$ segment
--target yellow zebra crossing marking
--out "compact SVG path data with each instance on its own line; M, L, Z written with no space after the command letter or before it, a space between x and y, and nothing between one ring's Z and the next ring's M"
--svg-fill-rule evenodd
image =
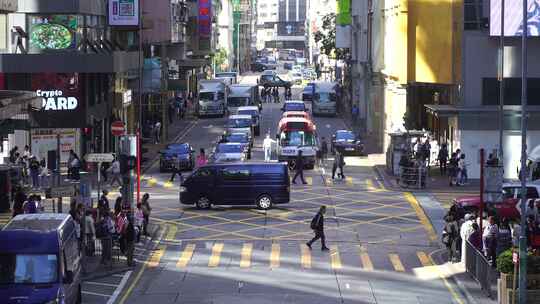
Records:
M170 181L166 181L163 185L164 188L171 188L175 185Z
M188 244L184 249L176 265L178 269L179 268L185 268L188 264L192 257L196 246L195 244Z
M150 268L154 268L158 266L160 262L160 261L164 254L167 247L168 246L161 245L153 252L148 262L148 267Z
M393 266L395 271L400 272L405 272L405 269L398 255L393 253L388 255L391 262Z
M367 249L365 246L361 245L360 248L360 258L364 269L368 271L373 271L374 269L373 264L368 254Z
M208 267L216 267L219 265L221 252L222 252L224 245L223 243L216 243L215 245L214 243L212 250L212 254L210 258L208 263Z
M278 268L280 265L280 244L274 243L273 243L271 247L270 264L270 268Z
M346 185L351 186L353 185L353 181L352 177L348 176L344 179L346 180Z
M311 250L305 244L301 244L301 264L302 268L311 268Z
M418 257L422 265L422 266L427 267L434 265L432 264L430 259L426 253L422 251L418 251L417 253L417 257Z
M156 185L157 183L157 179L153 177L149 179L148 178L147 185L151 187L152 187Z
M253 248L253 244L249 243L245 243L247 244L244 244L241 252L241 256L240 267L243 268L249 268L251 265L251 256Z
M330 249L331 263L331 268L335 270L343 268L342 267L342 265L339 253L338 246L336 245L332 245Z
M175 240L176 234L178 229L176 225L174 225L170 224L166 226L168 226L168 230L165 239L167 241L171 241Z

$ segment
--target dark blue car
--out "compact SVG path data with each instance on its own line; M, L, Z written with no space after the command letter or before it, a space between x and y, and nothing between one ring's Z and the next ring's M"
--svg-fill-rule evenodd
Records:
M213 164L200 167L184 180L180 189L180 203L194 205L201 209L207 209L214 205L254 205L263 210L269 209L275 204L284 204L290 202L290 183L287 163L227 163L225 164Z
M305 101L312 101L313 99L314 85L316 84L312 83L308 83L304 88L302 92L302 100Z
M81 303L81 254L77 237L75 223L69 214L41 213L43 214L29 214L19 215L12 219L0 232L0 303L10 304L33 303L64 303L68 304Z
M169 171L175 168L175 167L181 170L191 170L195 167L195 163L194 150L189 143L175 143L173 144L169 144L166 149L160 151L160 155L159 168L160 172L164 172Z

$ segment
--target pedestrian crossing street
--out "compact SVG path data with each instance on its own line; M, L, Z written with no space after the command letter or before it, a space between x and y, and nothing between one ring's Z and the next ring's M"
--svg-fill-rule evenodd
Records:
M365 245L339 244L333 244L329 246L330 250L326 252L320 251L320 243L313 244L311 251L305 243L291 242L270 242L263 244L246 242L242 243L238 242L229 243L219 242L192 242L164 241L150 255L145 265L150 269L160 267L179 270L193 267L202 268L237 268L242 269L259 268L266 268L270 270L280 268L307 269L327 269L331 270L350 269L357 269L365 271L387 271L403 273L419 273L416 269L427 267L431 268L435 265L426 250L410 250L406 252L401 251L389 250L385 253L381 253L381 248L369 248Z

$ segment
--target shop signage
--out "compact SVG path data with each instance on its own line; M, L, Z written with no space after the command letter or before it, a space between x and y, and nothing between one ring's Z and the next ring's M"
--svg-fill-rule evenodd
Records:
M65 197L71 197L75 196L75 188L72 184L71 186L64 186L51 188L50 193L50 197L54 198Z
M212 27L211 18L212 14L211 9L211 0L198 0L198 21L199 37L204 38L209 38L211 34L211 25Z
M39 160L47 158L48 151L55 150L57 149L57 135L60 134L60 156L62 164L66 164L69 158L69 151L72 150L77 154L79 151L79 132L77 129L69 128L62 129L40 128L31 130L31 138L32 152Z
M75 110L78 105L78 99L75 97L64 96L63 91L59 90L54 90L50 91L46 90L37 90L35 95L43 97L42 107L45 111L54 110Z
M108 0L109 6L108 13L109 21L109 25L114 26L139 26L139 0Z

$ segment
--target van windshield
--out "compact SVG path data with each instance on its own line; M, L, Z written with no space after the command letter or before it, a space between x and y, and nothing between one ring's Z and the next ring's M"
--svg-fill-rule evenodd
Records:
M247 97L229 97L228 100L228 106L235 107L245 106L249 105L249 98Z
M247 128L251 127L251 123L252 123L250 119L239 118L233 119L235 118L232 118L228 120L227 126L230 128Z
M53 283L57 282L58 272L58 266L57 255L53 254L23 254L1 253L0 256L0 284L36 284Z
M280 138L280 142L282 146L315 146L316 144L315 136L312 132L298 131L287 131L281 133Z
M323 92L321 92L317 94L317 101L321 103L325 103L336 102L336 95L333 93Z

